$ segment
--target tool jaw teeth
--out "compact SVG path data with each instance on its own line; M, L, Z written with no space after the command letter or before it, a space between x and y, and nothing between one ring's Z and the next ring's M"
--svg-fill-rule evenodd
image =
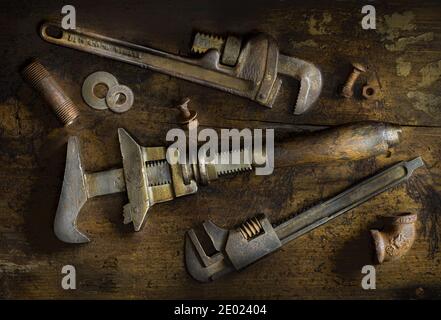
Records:
M252 165L242 164L235 165L231 164L229 165L216 165L216 171L218 175L219 176L223 176L238 173L250 171L252 170Z
M163 185L172 183L170 171L168 162L165 160L159 160L155 161L147 162L146 166L147 176L149 177L148 182L149 187Z
M308 111L318 100L322 89L323 81L321 72L319 68L309 61L298 59L297 58L280 54L278 64L278 73L291 77L300 81L300 87L296 102L294 109L294 114L299 115Z
M215 165L216 172L218 176L223 176L238 173L250 171L253 169L251 156L247 150L242 149L240 150L235 150L228 152L223 152L219 154L217 158L217 162ZM239 159L239 164L236 160Z
M198 32L195 36L191 50L193 52L200 54L206 53L207 51L211 49L215 49L221 52L224 45L225 44L225 40L221 37L217 36Z

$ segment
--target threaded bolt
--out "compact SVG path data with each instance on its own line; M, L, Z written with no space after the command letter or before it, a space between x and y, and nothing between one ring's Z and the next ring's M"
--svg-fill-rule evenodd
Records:
M346 81L343 87L341 94L341 96L346 97L344 98L349 98L353 96L353 87L360 74L363 72L366 72L366 68L360 64L358 63L353 63L352 62L353 70Z
M216 166L216 168L218 176L223 176L231 174L244 172L249 171L251 171L253 168L251 164L227 164L223 165L221 164Z
M190 100L189 98L185 98L180 105L177 106L177 107L180 111L180 115L179 122L183 124L186 124L196 119L197 115L198 114L194 111L189 109L188 106Z
M40 93L43 98L52 109L63 124L67 126L73 123L79 117L79 110L69 97L65 93L52 76L41 63L37 61L33 61L22 70L22 74L25 80L35 89Z
M176 107L180 110L182 117L187 119L190 118L191 114L190 110L188 109L188 105L190 101L190 99L189 98L185 98L181 104Z
M223 47L225 43L225 41L222 37L214 35L208 34L206 34L198 32L195 36L193 41L192 50L193 52L201 54L206 52L211 49L215 49L221 52Z
M218 176L222 176L231 174L244 172L252 170L253 168L251 155L249 154L248 150L243 149L239 150L235 150L218 154L219 159L220 163L216 164L215 167ZM240 163L233 163L233 159L234 155L238 156ZM222 164L223 161L226 164Z

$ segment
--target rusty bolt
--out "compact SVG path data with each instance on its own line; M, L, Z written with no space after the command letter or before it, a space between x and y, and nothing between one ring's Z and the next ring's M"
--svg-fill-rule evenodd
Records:
M188 106L190 100L189 98L185 98L181 104L176 107L180 110L180 114L179 121L181 124L187 124L197 119L197 113L194 111L189 109Z
M358 63L353 63L352 62L353 70L349 76L343 87L341 94L341 96L346 97L344 98L349 98L353 96L353 87L360 74L363 72L366 72L366 68L362 65Z
M65 93L52 76L41 63L37 61L33 61L23 69L22 73L25 80L34 88L39 92L55 113L61 122L66 126L71 124L79 117L79 111L72 101Z

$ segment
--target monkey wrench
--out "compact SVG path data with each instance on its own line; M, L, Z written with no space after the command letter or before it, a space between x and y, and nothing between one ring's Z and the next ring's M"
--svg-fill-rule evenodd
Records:
M77 217L82 207L89 198L126 191L130 202L124 206L124 223L132 222L136 231L140 229L150 207L156 203L165 202L184 195L195 193L197 189L196 181L191 179L185 184L178 164L170 165L166 162L167 152L166 147L141 147L124 129L118 128L118 134L123 164L122 168L90 173L84 171L80 155L78 138L74 136L69 138L67 148L66 165L63 184L54 223L54 232L59 239L68 243L84 243L89 241L88 237L77 229ZM169 157L179 157L179 152L169 153Z
M317 100L320 94L322 86L322 78L320 70L311 62L280 54L276 42L270 35L260 34L250 38L244 45L238 45L228 49L224 49L223 55L229 57L234 56L235 66L221 63L226 60L221 58L221 54L217 48L210 48L201 58L189 58L118 40L81 29L69 30L64 30L55 22L44 22L40 29L40 34L43 39L51 43L87 52L120 61L132 64L221 90L250 99L264 106L271 108L278 93L282 82L278 74L289 76L300 81L300 87L294 111L297 115L306 112Z
M204 244L197 236L195 230L191 229L186 233L185 248L185 258L187 270L193 278L201 282L212 281L235 270L240 270L278 249L283 245L328 222L377 195L391 188L408 179L415 169L424 165L422 158L418 157L410 161L397 163L393 166L354 186L324 202L313 207L277 225L273 226L263 214L254 217L246 221L236 229L228 230L219 227L209 220L203 223L203 239L208 240Z
M64 178L54 224L55 235L62 241L70 243L83 243L89 241L88 237L78 230L76 221L82 207L89 198L126 191L129 202L124 207L124 223L133 223L135 231L139 231L147 218L150 207L157 203L169 201L179 197L196 193L199 185L205 185L221 177L242 172L247 172L257 165L252 159L260 158L266 162L266 154L251 156L252 151L248 152L244 149L218 153L218 160L211 161L198 157L196 163L179 163L180 150L166 147L142 147L124 129L118 128L118 134L122 159L122 168L96 172L85 172L81 160L79 140L76 136L70 137L67 144L66 164ZM368 122L345 125L320 131L309 137L302 137L281 143L275 153L277 161L281 166L305 163L315 163L365 158L384 153L399 142L400 128L391 124ZM235 157L240 160L238 164L230 161ZM226 163L219 162L219 157L228 161ZM348 153L348 146L351 146L351 153Z

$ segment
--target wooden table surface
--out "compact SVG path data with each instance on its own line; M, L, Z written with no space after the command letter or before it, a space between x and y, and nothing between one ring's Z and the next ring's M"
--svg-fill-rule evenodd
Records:
M293 1L268 2L256 1L164 1L158 3L138 1L70 1L76 8L77 24L107 35L175 53L188 53L194 31L244 34L255 31L267 32L276 38L282 53L312 61L323 71L324 85L319 103L309 113L299 116L291 115L299 84L285 80L273 109L267 109L245 99L137 67L45 43L37 35L37 25L46 18L60 17L61 4L51 1L20 1L2 2L0 12L0 43L2 63L0 70L0 279L0 298L112 298L133 299L266 298L270 299L363 298L441 298L441 256L438 248L441 237L440 201L441 183L441 5L436 2L396 1L368 2L376 7L377 30L361 29L361 2ZM165 144L165 132L177 125L175 104L184 96L191 97L191 108L197 110L201 126L219 128L276 128L276 138L299 134L296 125L327 126L369 119L403 125L402 142L388 155L362 161L279 168L270 176L244 175L217 181L201 189L197 194L154 206L142 231L134 233L131 226L122 224L122 206L128 201L123 193L90 199L80 213L79 225L93 240L86 245L66 245L55 238L52 227L63 177L67 135L78 135L86 171L116 168L121 164L116 128L125 127L144 146L156 146ZM262 211L272 219L279 219L340 191L363 178L399 161L421 155L427 166L418 170L411 180L373 199L332 222L302 237L241 272L208 284L197 283L186 273L183 253L185 232L208 218L228 228ZM362 290L361 266L375 263L369 229L381 226L381 217L400 212L419 213L419 235L411 250L401 260L376 266L377 290ZM38 57L57 79L81 110L81 122L65 130L35 91L23 82L17 70L30 57ZM131 111L120 115L91 109L82 101L80 88L85 77L96 70L108 71L134 90L135 102ZM357 83L355 98L347 100L338 97L338 90L350 71L352 61L361 61L371 70ZM64 291L61 286L61 268L69 263L77 269L77 290ZM361 86L369 79L381 87L382 99L368 102L360 97Z

